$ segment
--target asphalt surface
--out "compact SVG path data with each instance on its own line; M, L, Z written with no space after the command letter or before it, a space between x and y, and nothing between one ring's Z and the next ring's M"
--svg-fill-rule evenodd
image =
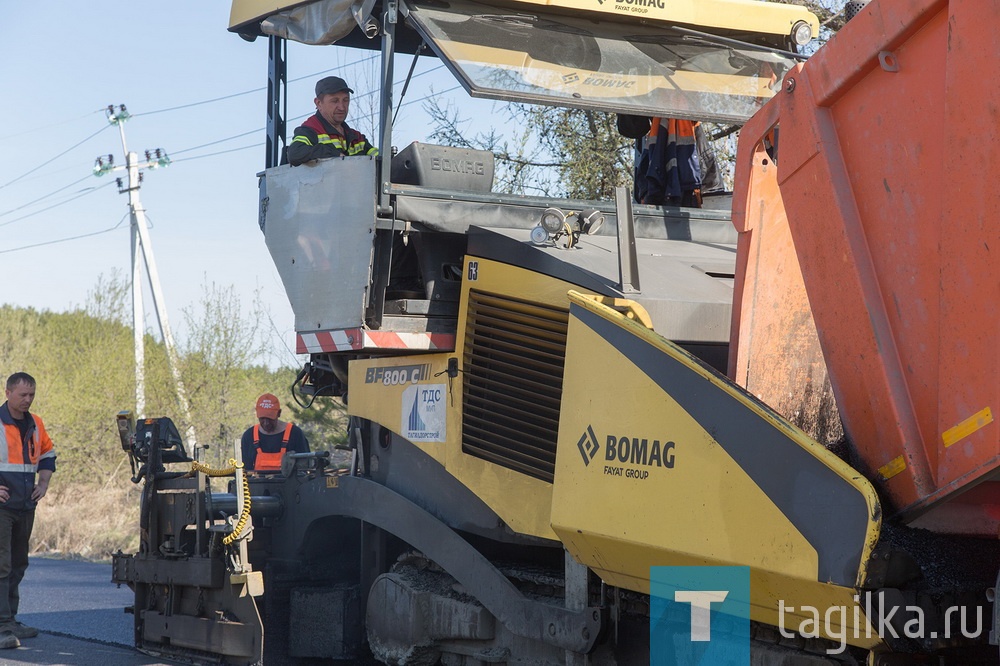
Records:
M26 576L20 587L21 599L18 620L41 630L38 637L22 640L20 648L0 650L0 665L41 664L56 666L165 666L171 662L160 661L137 652L132 646L132 616L124 613L124 608L132 603L132 591L123 585L120 589L110 582L111 564L38 558L32 558Z

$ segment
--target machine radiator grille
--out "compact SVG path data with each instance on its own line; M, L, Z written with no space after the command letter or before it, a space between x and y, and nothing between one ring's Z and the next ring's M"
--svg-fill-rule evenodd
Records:
M553 481L568 320L568 310L471 290L463 361L463 452L548 482Z

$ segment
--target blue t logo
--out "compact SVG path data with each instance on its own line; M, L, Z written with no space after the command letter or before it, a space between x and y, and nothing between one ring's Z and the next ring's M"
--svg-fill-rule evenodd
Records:
M750 662L750 580L748 567L706 567L651 567L650 626L650 666L748 666Z
M691 641L703 642L711 640L711 604L723 602L728 595L728 591L678 591L674 593L674 601L691 604Z

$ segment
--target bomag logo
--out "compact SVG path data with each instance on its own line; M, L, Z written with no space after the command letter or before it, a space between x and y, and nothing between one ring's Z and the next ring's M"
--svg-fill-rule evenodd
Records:
M578 443L578 448L583 458L585 465L589 465L596 454L600 447L592 427L588 425L587 429L581 437Z
M460 173L481 176L485 175L485 163L481 161L477 161L465 159L455 159L434 157L431 161L431 170Z
M636 83L634 80L627 80L615 77L601 76L593 75L595 76L589 76L583 81L582 85L604 88L610 88L627 89L635 87Z
M604 453L603 458L605 462L603 473L610 476L619 476L643 480L649 477L650 469L674 469L677 444L673 441L623 435L608 434L604 440ZM589 466L590 462L598 456L601 448L600 439L589 424L578 441L578 448L585 465Z

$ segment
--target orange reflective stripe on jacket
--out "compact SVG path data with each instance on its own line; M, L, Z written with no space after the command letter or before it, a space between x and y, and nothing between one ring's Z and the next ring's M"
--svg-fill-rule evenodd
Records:
M661 121L666 121L666 129L668 136L673 136L678 137L678 142L684 144L693 142L695 137L695 128L699 123L695 121L679 119L653 117L651 123L651 129L647 136L654 141L659 136L661 125Z
M0 432L0 472L21 472L34 474L37 470L39 459L44 458L54 458L55 454L52 443L40 419L32 415L35 424L30 434L26 444L22 442L20 430L17 425L4 423Z
M290 421L285 427L282 439L282 448L277 452L270 453L262 451L259 442L259 424L255 424L253 428L253 438L256 451L254 471L280 471L282 458L286 451L293 425Z
M29 414L31 420L26 438L22 438L21 430L10 414L7 404L3 402L0 406L0 485L7 488L8 496L3 504L5 508L13 510L34 510L36 503L31 496L36 480L35 473L41 469L54 471L56 454L51 440L41 419L37 415Z

